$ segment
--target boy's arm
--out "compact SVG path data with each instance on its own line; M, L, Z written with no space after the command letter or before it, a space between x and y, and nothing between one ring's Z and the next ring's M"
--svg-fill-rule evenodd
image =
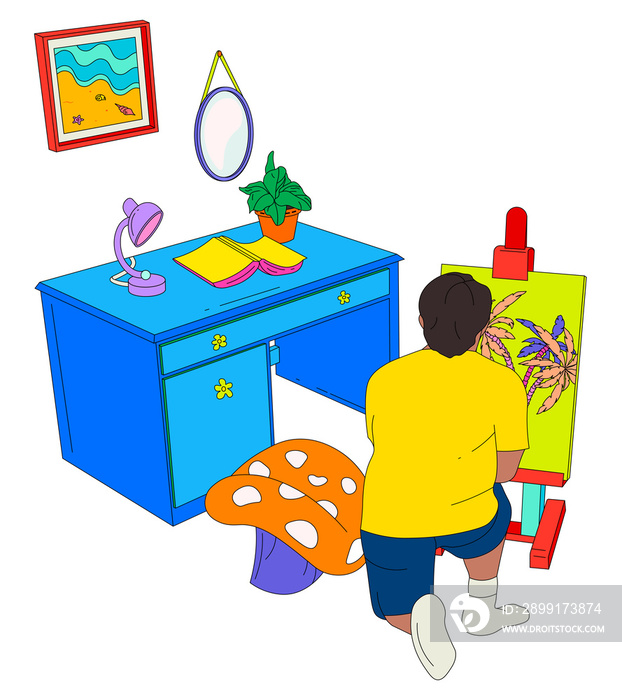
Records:
M496 483L503 483L511 480L515 475L524 452L524 450L518 450L514 451L497 451L497 466Z
M374 394L375 396L374 387L374 379L375 375L373 375L368 382L366 389L365 415L366 419L366 427L367 435L372 444L374 445L373 428L375 405Z
M366 416L366 420L367 432L368 438L372 444L374 444L373 429L373 424L374 418L373 414L367 414Z
M529 447L527 424L527 399L525 389L519 377L510 370L503 369L504 384L501 393L503 400L498 407L499 411L495 423L495 436L497 451L497 465L496 482L501 483L509 481L515 476L525 449Z

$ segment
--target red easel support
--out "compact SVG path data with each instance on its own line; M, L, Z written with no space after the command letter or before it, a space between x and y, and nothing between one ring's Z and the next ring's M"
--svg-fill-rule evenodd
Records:
M492 278L500 278L522 280L528 280L528 272L533 271L534 265L534 249L526 246L527 234L527 214L521 207L514 207L507 212L506 221L505 246L498 246L494 249Z
M549 568L566 510L564 501L560 500L548 499L546 503L542 517L531 549L530 558L530 568L536 568L547 569Z

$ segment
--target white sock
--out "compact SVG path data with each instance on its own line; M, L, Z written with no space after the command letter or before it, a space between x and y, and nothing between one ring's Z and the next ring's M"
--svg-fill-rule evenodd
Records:
M419 659L430 676L436 680L444 678L452 667L455 661L456 655L455 649L449 637L445 624L445 608L440 598L432 594L427 594L418 599L414 605L411 614L411 633L413 644Z
M462 618L463 622L467 628L467 632L473 635L485 636L496 633L504 627L521 624L529 620L529 614L526 608L515 604L508 604L500 608L496 607L498 584L497 577L487 580L479 580L469 579L468 586L469 596L474 599L474 607L479 619L475 619L475 624L467 625L471 611L464 610ZM477 601L481 601L485 605L486 609L477 610Z

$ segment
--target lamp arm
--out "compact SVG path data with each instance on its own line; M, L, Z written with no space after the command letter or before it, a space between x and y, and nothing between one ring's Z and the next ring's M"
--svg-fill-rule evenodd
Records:
M140 277L140 273L128 265L123 255L121 247L121 238L124 228L128 225L129 217L123 220L118 226L115 233L114 242L114 248L117 259L127 274L133 277Z

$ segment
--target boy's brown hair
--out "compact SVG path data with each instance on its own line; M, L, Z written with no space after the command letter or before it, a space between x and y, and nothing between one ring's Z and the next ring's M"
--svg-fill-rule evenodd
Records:
M484 285L478 282L469 274L452 272L437 277L426 286L421 294L419 302L419 310L423 320L424 335L429 347L447 357L451 357L462 354L474 344L477 335L489 322L492 300L490 290Z

